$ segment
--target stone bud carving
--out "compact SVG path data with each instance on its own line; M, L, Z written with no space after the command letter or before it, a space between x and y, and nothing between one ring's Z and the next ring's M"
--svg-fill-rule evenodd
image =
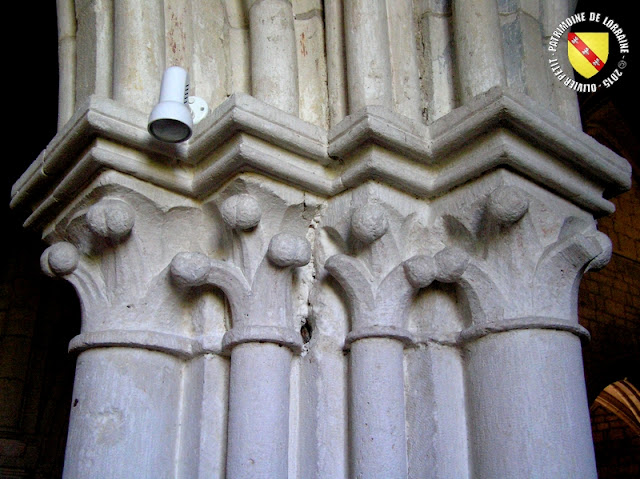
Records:
M76 247L70 243L66 242L59 242L47 248L43 253L41 257L41 267L44 273L51 277L61 276L65 276L75 271L79 263L79 253Z
M491 193L487 202L487 210L489 215L499 223L505 225L510 225L515 223L521 219L527 212L529 208L529 201L523 191L516 187L508 186L510 187L498 188Z
M448 247L435 254L434 259L437 271L435 280L445 283L450 283L457 282L463 275L467 269L470 259L468 254L462 249L455 247Z
M170 273L172 278L179 286L187 288L201 286L207 283L208 274L211 268L211 261L207 256L201 253L193 252L181 252L174 257L170 265Z
M230 197L223 202L220 209L222 217L226 224L233 229L244 231L254 228L259 224L262 214L262 210L260 205L255 198L248 194L238 194Z
M130 234L133 228L135 220L135 215L133 210L130 205L118 199L106 198L91 206L88 210L86 216L87 223L91 231L99 237L117 242L121 241Z
M270 242L267 255L270 261L275 265L279 267L297 267L306 265L311 260L311 251L309 243L304 238L288 233L280 233L272 238Z
M367 337L387 337L400 340L406 344L411 344L412 339L406 324L407 311L417 290L429 286L439 275L438 264L431 255L416 255L403 261L395 238L386 239L385 235L389 232L390 226L389 214L381 203L371 201L354 209L351 216L350 233L361 244L355 244L352 254L337 254L328 258L324 265L325 270L336 279L344 291L352 318L351 330L344 343L347 348L355 340ZM374 252L360 247L376 244ZM362 255L360 249L369 251Z
M408 280L414 288L419 289L427 287L435 280L438 275L438 267L433 257L425 255L416 255L403 263L404 270Z
M388 231L389 225L385 211L380 205L373 203L369 203L356 209L353 213L352 217L351 230L354 237L365 244L370 244L380 238Z
M239 257L253 259L246 264L251 264L257 259L255 271L243 264L238 265L232 260L213 259L201 253L193 252L179 252L170 263L169 271L174 283L183 288L195 288L205 286L215 287L224 292L231 308L231 328L225 333L222 343L223 349L229 351L234 345L246 342L270 342L287 346L296 351L301 351L302 341L298 327L294 327L291 309L291 269L307 265L311 259L311 248L309 242L302 236L289 232L281 232L272 236L265 251L259 249L259 241L245 242L241 239L247 231L258 227L261 220L261 209L257 200L251 195L243 193L231 196L224 201L220 207L221 216L228 227L239 234L236 245L245 252ZM261 229L260 235L264 234L265 229Z

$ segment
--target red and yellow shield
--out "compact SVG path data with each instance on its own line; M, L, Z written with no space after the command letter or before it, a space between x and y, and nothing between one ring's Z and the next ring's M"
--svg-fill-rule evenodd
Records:
M585 78L590 78L599 72L603 67L607 60L609 52L609 34L606 32L586 32L578 33L570 32L568 35L568 57L571 64L576 71Z

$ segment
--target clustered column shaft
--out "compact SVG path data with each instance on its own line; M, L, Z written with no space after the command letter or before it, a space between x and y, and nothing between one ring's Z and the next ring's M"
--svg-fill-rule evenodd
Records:
M575 94L541 77L518 74L539 67L538 44L568 9L568 1L504 2L497 0L418 2L407 0L262 0L204 1L131 0L75 1L60 2L64 90L62 131L17 184L12 203L33 208L27 223L42 227L50 246L40 258L44 273L71 281L82 299L83 329L69 346L78 356L64 479L96 477L274 479L320 477L368 479L455 478L596 478L579 342L589 334L577 324L577 286L583 272L606 264L611 244L596 230L594 217L614 211L602 192L623 190L629 175L625 162L576 130ZM166 63L183 59L194 73L213 110L183 144L165 144L150 137L145 127ZM505 50L505 32L526 33L527 53L516 59Z
M296 50L296 39L294 30L292 6L289 0L245 0L246 7L249 14L251 54L251 76L252 92L255 97L268 103L290 114L298 115L298 74Z
M231 354L229 398L229 413L227 459L227 476L242 479L261 477L288 477L289 401L289 388L292 352L286 347L271 343L250 342L235 346Z

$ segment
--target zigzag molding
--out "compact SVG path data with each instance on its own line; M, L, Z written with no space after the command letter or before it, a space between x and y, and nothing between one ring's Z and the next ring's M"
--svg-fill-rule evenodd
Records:
M625 160L527 98L518 97L500 88L494 88L428 126L404 117L384 107L376 106L364 108L327 131L245 94L234 94L200 124L192 139L181 145L163 144L151 138L146 129L146 115L109 99L92 97L64 127L13 187L11 206L30 210L25 226L41 224L59 212L71 195L92 180L104 169L113 169L195 199L205 199L237 173L252 171L321 196L330 197L373 179L426 199L435 198L474 178L501 167L513 170L598 216L612 213L615 207L605 198L630 187L630 166Z

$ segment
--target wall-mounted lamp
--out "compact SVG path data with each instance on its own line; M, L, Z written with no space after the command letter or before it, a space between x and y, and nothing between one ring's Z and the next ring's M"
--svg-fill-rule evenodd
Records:
M173 66L166 69L163 76L158 104L154 107L149 117L148 126L149 133L158 140L165 142L176 143L184 141L191 137L193 130L193 126L208 114L208 105L203 99L196 97L189 97L189 80L187 70L177 66Z

